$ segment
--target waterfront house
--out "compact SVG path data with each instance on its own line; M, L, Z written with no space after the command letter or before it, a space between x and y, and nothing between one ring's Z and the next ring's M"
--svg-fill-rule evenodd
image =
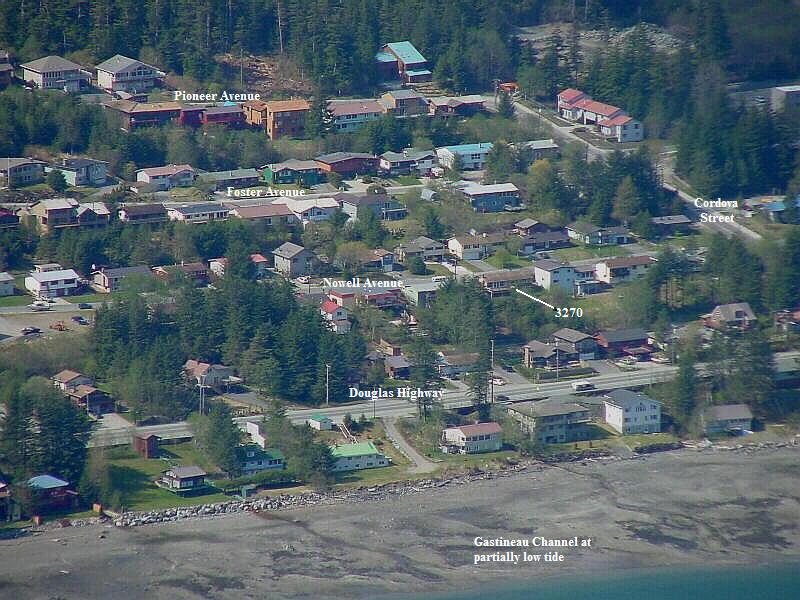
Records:
M487 422L446 428L442 430L440 447L443 452L448 453L473 454L499 451L502 447L502 428L497 422Z
M577 403L579 399L575 397L575 401L568 401L564 399L543 401L528 401L509 405L508 414L519 423L521 428L540 444L565 443L587 439L588 435L587 426L590 420L590 410Z
M390 464L389 459L384 455L378 451L373 442L369 441L346 444L331 447L331 453L333 460L331 471L336 472L359 470L387 466Z
M661 403L648 396L625 389L615 389L605 394L602 399L603 403L603 421L620 434L658 433L661 429Z
M197 490L203 489L207 486L206 479L207 473L199 467L194 465L188 466L173 467L164 471L160 479L156 481L157 485L177 494L185 494Z
M702 419L704 430L707 435L711 435L734 432L749 431L753 430L753 415L749 407L745 404L729 404L725 405L708 406L702 414Z

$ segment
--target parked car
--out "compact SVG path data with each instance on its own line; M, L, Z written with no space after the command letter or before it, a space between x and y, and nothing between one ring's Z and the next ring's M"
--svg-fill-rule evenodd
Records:
M21 330L21 334L24 335L36 334L41 332L41 329L36 327L26 327Z
M510 402L510 398L508 396L504 395L495 395L495 402Z
M71 316L71 320L76 323L83 325L88 324L88 321L83 317L79 315Z
M500 366L503 370L509 373L514 373L514 369L512 365L508 364L504 364Z
M297 282L302 284L306 284L310 283L310 279L311 280L309 276L300 276L297 278Z
M47 305L43 305L34 303L34 304L27 305L29 309L35 312L46 311L51 310L51 307Z
M585 380L578 380L580 381L575 381L571 383L571 388L572 386L573 391L578 392L592 390L595 386L591 383Z
M506 384L506 381L503 379L498 377L494 377L491 379L491 383L496 386L501 386Z
M92 308L91 304L83 302L82 302L78 304L78 308L81 309L90 309Z

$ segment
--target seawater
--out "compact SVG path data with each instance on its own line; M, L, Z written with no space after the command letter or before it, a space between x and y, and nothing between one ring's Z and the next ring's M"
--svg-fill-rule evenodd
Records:
M566 573L562 576L556 575L534 581L489 585L473 591L439 594L390 595L385 600L796 600L800 599L800 563L788 564L685 569L624 570L615 576L584 577Z

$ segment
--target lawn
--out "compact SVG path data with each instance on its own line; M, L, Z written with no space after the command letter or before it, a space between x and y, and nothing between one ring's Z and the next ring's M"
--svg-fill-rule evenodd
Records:
M451 470L449 469L463 470L477 468L484 469L488 469L503 463L508 459L515 459L519 458L519 454L513 450L502 450L497 452L466 455L458 454L437 454L435 458L441 459L441 470Z
M621 246L576 246L574 247L566 248L549 251L552 256L566 261L581 260L596 258L603 258L619 256L626 256L630 254L628 250Z
M0 307L5 307L24 306L32 302L31 296L24 296L15 295L11 296L0 297Z
M530 260L515 256L512 256L506 253L494 254L482 260L487 263L499 269L511 269L528 267L532 264Z
M87 303L110 302L113 298L111 294L90 293L92 294L86 294L73 296L69 296L65 298L68 302L75 304L82 303Z
M632 450L638 446L645 446L654 444L669 443L680 441L678 437L670 433L652 433L650 434L634 434L621 436L619 440L629 448Z
M416 177L408 175L403 175L395 178L394 180L398 186L418 185L422 182Z

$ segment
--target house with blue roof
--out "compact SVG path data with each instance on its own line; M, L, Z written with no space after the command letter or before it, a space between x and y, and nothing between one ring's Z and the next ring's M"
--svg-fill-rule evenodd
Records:
M384 45L375 57L380 72L386 79L398 77L406 83L417 83L431 81L432 75L427 60L414 46L410 41L402 41L398 42L392 42Z
M480 170L484 168L487 155L494 145L491 143L476 143L442 147L436 149L436 153L441 166L452 169L458 160L462 170Z
M27 481L27 485L37 497L39 508L43 510L59 509L64 508L73 507L77 505L78 495L74 490L69 489L69 482L48 474L44 474L32 477Z

